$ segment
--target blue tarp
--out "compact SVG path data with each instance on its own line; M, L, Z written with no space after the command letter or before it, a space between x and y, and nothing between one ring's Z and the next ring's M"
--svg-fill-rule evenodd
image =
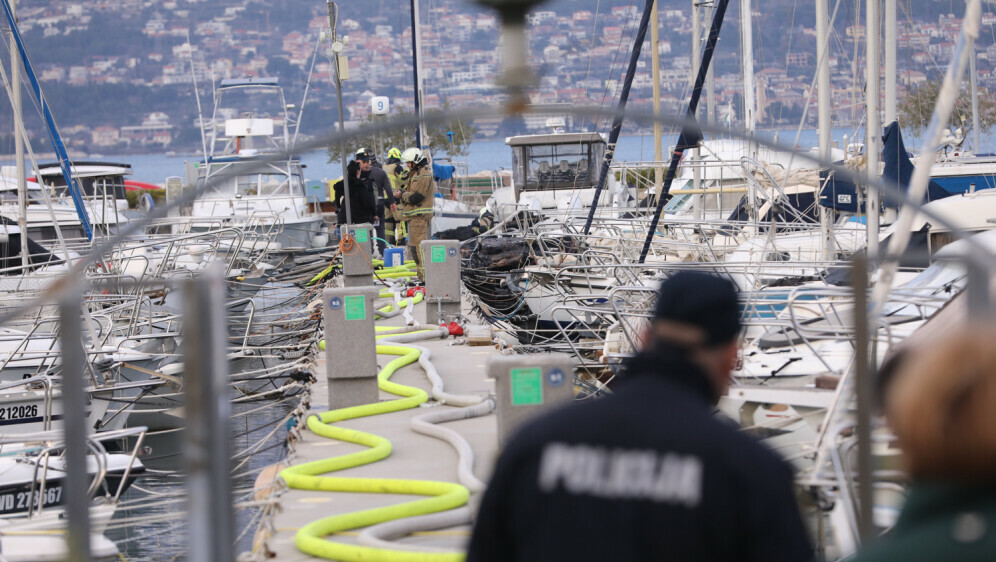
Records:
M904 193L908 192L909 184L914 168L904 144L898 122L894 121L885 130L883 136L883 156L884 168L882 178L886 184L892 182L899 186L900 190ZM927 201L933 201L953 195L934 181L930 181L926 196ZM898 209L900 201L886 193L882 198L884 206Z
M914 167L905 148L897 121L885 128L883 139L883 158L884 168L882 178L883 182L898 185L903 194L907 192ZM859 211L857 207L857 188L853 182L832 176L826 183L820 193L820 205L849 213L865 213L864 207ZM953 195L935 182L931 180L926 195L926 201L932 201ZM900 201L886 193L882 197L884 207L898 208ZM828 170L822 170L820 174L821 184L826 180Z
M432 163L433 175L436 181L444 181L452 178L456 168L452 165L434 163Z
M820 170L820 182L823 186L819 198L819 204L838 211L856 214L865 212L864 201L859 212L858 203L857 188L855 184L843 178L838 178L834 173L827 181L828 170Z

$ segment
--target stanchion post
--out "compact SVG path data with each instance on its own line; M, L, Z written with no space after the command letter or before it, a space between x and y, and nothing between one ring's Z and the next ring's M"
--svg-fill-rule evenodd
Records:
M80 307L82 296L78 290L69 290L60 302L60 329L63 366L62 393L66 447L66 513L68 518L67 559L72 562L88 562L90 558L89 484L90 480L86 466L87 444L87 429L85 381L86 375L86 356L83 349Z
M232 562L234 558L234 540L233 507L231 487L230 404L226 390L229 378L228 363L226 356L227 336L224 307L225 297L224 279L219 268L210 268L201 275L186 282L184 289L185 300L184 321L184 402L187 424L186 450L189 538L190 550L187 558L194 562Z

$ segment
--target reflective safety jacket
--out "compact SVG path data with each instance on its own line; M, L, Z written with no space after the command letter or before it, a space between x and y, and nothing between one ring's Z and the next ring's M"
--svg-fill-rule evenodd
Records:
M401 178L403 167L400 162L389 162L385 165L384 170L387 174L392 191L401 189Z
M417 216L432 215L435 192L435 185L430 170L423 168L409 176L406 186L401 196L404 207L402 215L403 219L409 219Z

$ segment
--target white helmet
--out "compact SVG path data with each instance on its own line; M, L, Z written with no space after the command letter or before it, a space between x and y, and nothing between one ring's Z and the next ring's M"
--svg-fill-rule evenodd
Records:
M420 164L424 161L424 157L422 151L417 148L413 147L407 149L401 154L401 158L402 162Z

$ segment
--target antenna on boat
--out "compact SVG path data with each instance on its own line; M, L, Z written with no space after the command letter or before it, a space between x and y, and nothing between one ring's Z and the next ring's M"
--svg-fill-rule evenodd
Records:
M310 78L313 74L318 54L320 47L324 40L324 36L321 32L317 40L308 74L309 79L305 83L305 88L297 115L291 147L288 147L289 150L296 145L304 108L309 91L311 82ZM285 108L286 110L290 108Z
M186 36L187 50L191 65L191 71L194 87L195 98L197 106L198 116L198 125L202 142L202 148L204 155L205 163L208 159L207 143L203 123L203 118L201 101L199 95L199 91L192 53L193 49L189 39L189 31Z

